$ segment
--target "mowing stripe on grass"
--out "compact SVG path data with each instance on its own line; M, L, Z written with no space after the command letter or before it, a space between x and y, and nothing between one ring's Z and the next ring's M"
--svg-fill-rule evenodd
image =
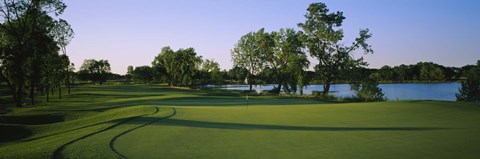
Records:
M115 149L114 144L115 141L120 137L128 133L133 131L151 124L158 121L172 117L176 115L176 109L172 107L173 111L173 113L171 115L161 118L156 119L144 124L134 128L130 129L119 134L113 137L111 141L110 142L110 146L111 150L117 154L118 156L118 157L127 159L129 157L127 157L119 152L119 151ZM158 107L156 107L157 109L158 111ZM153 113L152 115L154 115Z
M155 107L155 112L152 113L128 118L116 124L110 126L106 128L96 132L86 135L76 139L64 144L55 150L52 157L53 158L55 159L64 158L62 154L63 151L67 146L84 139L99 133L104 132L111 129L116 127L117 126L128 122L137 118L158 113L159 110L158 107Z

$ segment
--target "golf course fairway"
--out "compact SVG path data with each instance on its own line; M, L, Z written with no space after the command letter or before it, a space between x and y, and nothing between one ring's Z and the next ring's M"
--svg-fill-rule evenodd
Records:
M439 101L399 101L364 103L330 103L308 98L295 98L272 96L249 96L248 107L244 94L209 90L195 90L180 88L171 88L155 85L110 85L108 86L83 86L74 89L73 93L60 100L42 104L31 108L15 108L9 118L27 119L22 117L33 116L60 116L62 120L43 123L7 122L7 117L0 118L2 131L25 131L26 135L0 142L0 158L209 158L375 158L480 158L480 108L479 104ZM14 126L20 130L7 129Z

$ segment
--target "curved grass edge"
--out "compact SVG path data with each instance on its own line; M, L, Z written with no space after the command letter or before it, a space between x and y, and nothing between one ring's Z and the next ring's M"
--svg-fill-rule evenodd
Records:
M173 110L172 114L168 115L169 116L159 118L151 121L142 125L132 128L119 134L115 136L111 139L109 144L110 148L119 158L123 158L127 159L129 157L127 157L123 154L122 154L116 149L114 145L116 140L121 137L131 132L146 126L158 121L172 117L176 115L176 109L173 107L170 108ZM158 111L158 107L156 107L157 109Z

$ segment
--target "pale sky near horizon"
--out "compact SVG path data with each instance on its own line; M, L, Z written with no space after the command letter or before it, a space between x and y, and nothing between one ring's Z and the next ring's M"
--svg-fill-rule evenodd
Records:
M81 65L84 59L108 59L114 73L125 74L128 65L138 66L149 65L164 46L170 46L174 49L193 47L204 59L213 59L218 62L223 69L229 69L232 65L230 51L241 36L251 31L255 31L263 27L268 31L276 31L282 28L294 28L298 31L297 23L304 22L304 15L309 4L315 2L325 2L331 11L343 11L346 18L342 27L345 32L344 42L347 44L352 42L361 28L369 28L373 36L369 41L376 53L363 56L372 68L378 68L384 65L414 64L420 61L429 61L448 66L462 66L468 64L473 64L480 59L479 47L480 43L480 1L474 0L329 0L322 1L304 0L80 0L64 0L68 7L60 17L68 21L72 26L75 32L75 37L67 48L67 54L78 69ZM314 66L315 60L311 59Z

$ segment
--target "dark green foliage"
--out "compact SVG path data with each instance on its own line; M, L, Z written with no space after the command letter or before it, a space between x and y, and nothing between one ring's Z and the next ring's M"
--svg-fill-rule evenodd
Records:
M167 83L171 86L189 86L193 83L194 77L199 66L201 62L201 56L197 56L197 54L193 48L181 49L174 51L169 47L164 47L161 52L155 58L153 62L152 61L152 66L157 74L163 74ZM158 76L154 78L159 78Z
M231 52L232 59L234 67L238 67L243 68L247 70L247 75L245 79L246 83L250 85L250 91L252 91L252 85L256 83L256 79L258 78L258 74L264 69L264 58L261 58L260 50L258 45L257 39L256 32L249 32L249 33L241 37L239 41L235 44L235 48ZM263 31L263 29L260 29L261 34ZM266 49L261 49L264 50Z
M273 50L273 56L266 59L266 60L270 65L270 67L274 68L273 70L275 82L278 84L277 93L280 93L282 86L285 93L288 94L292 93L295 94L299 89L302 94L303 85L307 84L305 80L306 70L310 64L304 51L304 37L303 32L298 32L293 29L289 28L285 29L281 28L280 31L271 33L275 43Z
M248 74L248 70L245 68L236 66L234 67L228 71L228 76L232 79L239 83L243 83L246 78Z
M435 63L429 62L418 62L417 64L411 65L404 65L404 64L397 66L384 66L370 74L371 77L376 79L380 81L392 81L396 82L417 81L424 81L428 82L435 81L458 80L461 77L466 75L465 71L473 67L468 65L461 68L449 67L443 66Z
M103 60L87 59L89 60L84 60L84 62L81 67L79 72L78 72L80 80L87 80L91 81L95 83L102 84L106 82L109 78L110 73L111 69L108 60Z
M73 31L68 23L63 19L53 19L64 12L66 5L60 0L35 0L31 1L23 0L11 0L0 2L0 15L3 18L0 27L0 76L6 82L12 93L13 100L19 108L26 100L26 94L30 98L31 104L35 104L35 100L36 92L53 91L53 86L58 87L61 93L61 83L65 81L70 75L68 71L70 64L66 55L62 56L58 55L60 48L65 55L65 49L73 35Z
M348 77L353 68L366 65L362 58L356 59L351 55L352 52L360 48L361 48L365 54L373 52L370 45L365 42L372 36L367 29L360 29L359 36L350 46L344 45L342 41L344 36L341 27L344 19L343 12L330 12L326 5L323 3L312 3L307 9L306 18L305 22L297 25L302 28L306 36L306 45L311 56L317 59L318 63L314 68L323 84L323 93L325 94L329 93L330 85L340 79Z
M459 94L456 94L457 100L458 101L478 102L480 102L480 60L479 60L476 67L472 68L468 71L466 76L467 78L466 80L462 82L462 86L459 90Z
M280 31L268 33L263 28L255 32L251 32L241 37L232 51L232 56L234 63L234 68L242 68L247 70L246 82L250 85L250 90L252 89L251 85L260 83L260 81L264 83L274 83L278 84L272 92L279 94L282 89L288 94L297 92L297 86L305 84L304 78L305 74L305 70L308 66L309 62L304 52L303 33L290 28L284 29L280 29Z
M131 75L134 81L140 83L148 83L152 81L153 79L153 71L151 67L149 66L138 66L140 67L135 67L135 68L131 73Z
M428 81L429 80L443 80L444 78L443 70L438 66L437 66L432 63L421 63L420 66L421 66L420 73L420 80Z
M371 78L367 78L367 79L362 81L361 83L353 84L351 85L351 89L355 91L356 93L355 97L353 98L356 98L361 101L369 102L376 101L383 101L384 99L384 94L382 93L382 89L378 87L379 84L377 80Z
M223 76L218 63L212 59L205 59L207 60L202 60L200 69L198 70L197 74L197 78L200 82L203 85L208 83L209 84L218 84L222 83L224 79L226 80Z
M332 94L325 94L322 92L316 91L312 91L312 96L319 99L323 101L333 102L334 101L339 101L339 99Z

